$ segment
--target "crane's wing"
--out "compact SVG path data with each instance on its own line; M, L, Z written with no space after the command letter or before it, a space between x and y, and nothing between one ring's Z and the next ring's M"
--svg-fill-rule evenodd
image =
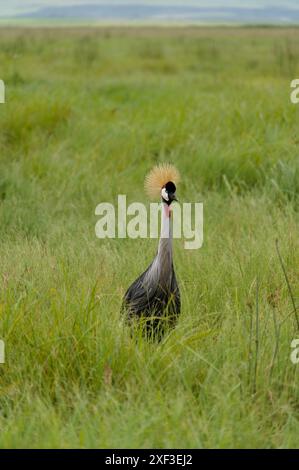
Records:
M154 297L157 285L150 286L146 280L151 269L152 263L143 274L141 274L132 284L125 293L123 301L123 306L127 311L129 315L135 314L140 315L149 309Z
M159 281L159 277L156 272L155 267L155 259L145 272L140 275L127 290L124 296L122 309L126 311L129 317L136 316L154 316L152 315L161 316L166 312L171 315L177 315L180 311L180 294L173 266L172 269L168 285L162 285Z

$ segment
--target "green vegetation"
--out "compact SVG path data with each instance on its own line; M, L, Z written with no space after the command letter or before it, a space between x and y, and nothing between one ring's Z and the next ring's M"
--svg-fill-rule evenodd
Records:
M276 238L297 307L299 291L299 170L298 145L299 107L290 103L290 81L299 75L299 29L243 28L190 28L138 28L0 29L0 76L6 83L6 104L0 106L0 336L6 343L6 363L0 366L0 447L298 447L299 367L290 362L291 340L299 337L292 301L276 249ZM143 191L144 175L158 161L173 161L183 176L177 195L181 201L204 201L204 247L196 251L184 251L182 241L174 240L176 272L181 286L183 310L177 327L159 344L150 344L138 336L135 341L120 320L119 311L123 292L154 256L157 240L98 240L95 236L95 206L102 201L117 202L117 194L127 194L129 201L147 201Z

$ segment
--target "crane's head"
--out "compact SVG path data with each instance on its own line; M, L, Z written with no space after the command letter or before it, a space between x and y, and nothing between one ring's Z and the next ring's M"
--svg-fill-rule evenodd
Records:
M163 187L161 191L161 195L162 201L168 205L169 205L173 202L171 201L177 200L176 197L175 192L176 194L176 188L175 184L171 181L168 181Z
M180 177L178 170L171 164L165 163L166 164L161 164L154 167L147 176L145 180L145 188L148 195L152 198L157 198L160 196L163 202L169 206L176 198L176 183L179 183Z

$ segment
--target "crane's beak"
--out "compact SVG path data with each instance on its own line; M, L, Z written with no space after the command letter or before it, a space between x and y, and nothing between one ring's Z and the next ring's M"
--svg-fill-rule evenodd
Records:
M177 198L176 197L175 193L169 193L168 196L169 196L169 200L172 202L173 201L179 202Z

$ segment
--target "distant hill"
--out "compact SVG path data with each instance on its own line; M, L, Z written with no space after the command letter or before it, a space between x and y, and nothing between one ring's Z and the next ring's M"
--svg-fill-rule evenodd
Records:
M18 15L18 18L51 19L76 20L121 20L128 21L132 20L167 21L191 21L226 23L267 23L292 24L299 23L299 10L283 7L247 8L228 7L222 8L216 8L189 6L144 5L132 4L111 5L107 4L96 5L92 4L67 6L53 6L40 8L29 13Z

